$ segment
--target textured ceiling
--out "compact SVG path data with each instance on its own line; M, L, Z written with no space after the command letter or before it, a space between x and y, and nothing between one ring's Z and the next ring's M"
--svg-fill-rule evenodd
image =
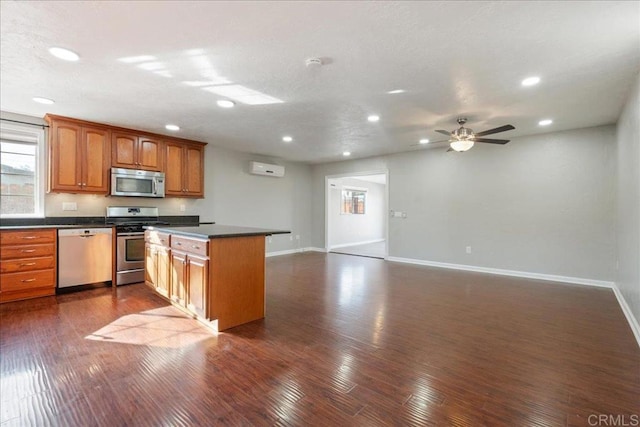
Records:
M410 150L419 139L443 140L433 129L454 129L457 115L469 117L469 127L477 131L510 123L517 129L496 137L506 137L615 123L640 64L640 2L140 2L1 2L0 109L42 117L46 112L167 134L164 125L172 122L182 127L178 135L248 152L313 163L342 159L341 152L351 150L353 158ZM216 107L220 85L241 85L284 102L265 105L238 104L232 110ZM82 60L74 63L57 60L47 52L50 46L63 46L79 53ZM531 74L541 76L542 82L535 87L523 88L519 82ZM307 69L305 58L321 57L326 65ZM54 99L56 104L49 107L32 102L34 95ZM156 58L130 64L118 59L145 55ZM536 124L542 118L553 118L554 124L543 129ZM378 124L366 121L368 114L380 115ZM281 141L285 134L295 138L290 144ZM385 92L403 88L405 93L390 95ZM184 82L200 82L198 88Z

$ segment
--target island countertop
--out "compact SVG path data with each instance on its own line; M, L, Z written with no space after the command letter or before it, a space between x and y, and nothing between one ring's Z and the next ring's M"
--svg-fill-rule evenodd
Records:
M171 234L207 239L252 236L257 236L261 235L265 236L277 234L287 234L291 233L290 231L258 228L227 225L213 224L204 225L189 227L153 226L146 226L145 229Z

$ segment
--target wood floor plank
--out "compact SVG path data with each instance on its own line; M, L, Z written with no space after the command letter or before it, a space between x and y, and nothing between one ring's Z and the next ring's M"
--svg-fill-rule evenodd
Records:
M608 414L629 417L640 412L640 351L612 290L392 263L376 259L334 254L307 253L268 258L267 262L266 318L216 334L167 303L142 284L80 292L0 305L0 425L71 425L104 426L155 425L190 426L206 425L273 426L327 425L384 426L483 426L587 426L589 415Z

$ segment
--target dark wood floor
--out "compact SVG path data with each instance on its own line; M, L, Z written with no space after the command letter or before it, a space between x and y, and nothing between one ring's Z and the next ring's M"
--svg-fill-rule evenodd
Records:
M2 425L122 426L127 425L371 425L542 426L589 425L589 415L631 415L640 413L640 350L611 290L399 264L375 259L332 254L308 253L267 259L267 318L215 335L181 314L141 284L118 288L116 296L106 288L0 306L0 404Z

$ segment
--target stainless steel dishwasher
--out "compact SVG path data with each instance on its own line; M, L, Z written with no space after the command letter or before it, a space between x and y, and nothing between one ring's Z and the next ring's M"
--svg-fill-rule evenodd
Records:
M73 286L98 283L112 280L112 228L88 228L84 229L58 229L58 288L64 288Z

